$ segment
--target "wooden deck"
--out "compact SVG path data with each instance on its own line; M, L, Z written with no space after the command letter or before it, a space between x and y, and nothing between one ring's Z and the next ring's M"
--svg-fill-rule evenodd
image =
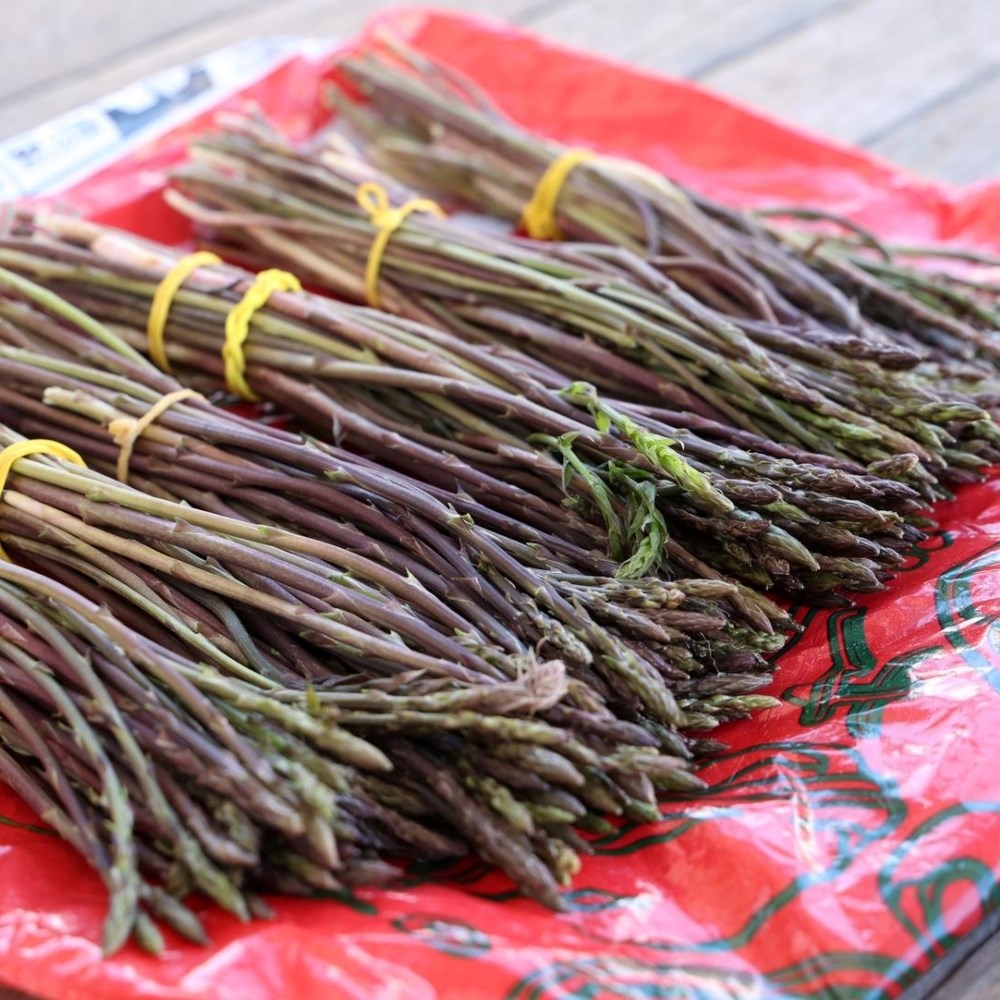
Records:
M1000 0L598 0L438 0L438 6L502 17L581 47L665 73L685 76L810 129L867 148L929 176L962 183L1000 174ZM0 36L0 139L16 133L149 74L253 35L290 34L346 37L383 4L369 0L171 0L161 5L109 0L23 0L5 5L5 30ZM938 1000L981 1000L1000 996L1000 936L993 934L945 981L916 986L910 996Z
M1000 173L1000 3L991 0L556 0L440 0L439 6L499 16L574 44L666 73L686 76L818 132L871 149L919 172L950 181L968 182ZM6 29L0 39L0 139L151 73L255 34L349 35L381 4L372 0L176 0L156 5L110 0L22 0L5 11Z

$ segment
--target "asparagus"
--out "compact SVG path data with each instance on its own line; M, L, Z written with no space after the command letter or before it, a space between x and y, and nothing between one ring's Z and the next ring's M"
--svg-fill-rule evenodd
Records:
M755 320L742 326L723 311L698 299L653 265L624 249L587 245L542 245L500 235L489 235L428 215L412 215L388 243L379 274L380 303L389 311L437 323L464 336L488 342L518 342L529 353L563 372L565 381L583 376L607 392L634 402L651 403L647 380L632 379L617 366L603 366L588 352L569 352L568 344L596 339L606 355L642 364L709 414L767 437L879 469L906 456L917 456L902 472L930 496L943 495L946 483L971 479L995 456L996 431L984 411L960 391L944 389L906 367L921 360L898 350L833 350L827 341L814 342L790 326ZM366 255L373 230L355 196L361 182L381 182L396 204L412 195L352 153L328 147L311 154L295 151L259 121L246 121L198 140L192 149L194 162L180 170L172 202L201 225L221 247L288 262L307 277L348 296L365 294L357 259Z
M19 462L0 508L0 542L65 583L94 580L111 612L51 600L58 583L33 584L46 600L28 602L74 636L76 654L93 647L95 672L71 672L57 655L56 686L39 681L37 665L54 659L34 642L26 653L0 635L0 671L15 692L0 703L0 769L65 831L81 823L105 839L70 838L114 889L109 948L131 935L151 949L160 943L151 913L198 938L200 930L173 896L143 881L162 877L176 896L197 886L241 917L260 909L252 887L310 893L393 876L378 854L444 859L472 847L552 908L586 848L572 827L600 828L599 812L655 820L657 793L700 788L688 761L694 747L675 727L704 730L774 702L757 694L787 618L746 584L787 586L822 602L846 587L879 588L920 532L919 503L993 457L984 413L969 401L887 374L918 356L881 347L823 380L806 379L814 349L785 341L787 330L736 324L748 342L627 257L579 247L538 264L538 273L609 294L609 316L659 313L643 296L655 289L681 317L676 333L735 346L735 380L716 366L677 389L677 368L656 338L593 350L577 295L572 333L559 329L531 294L512 313L506 299L522 273L503 267L486 306L444 289L450 319L430 309L443 288L417 264L406 296L454 334L314 298L280 296L257 318L248 353L252 387L336 441L324 443L245 423L202 401L180 401L137 440L129 472L136 490L110 482L122 431L179 384L145 366L137 352L151 294L173 258L163 249L62 219L39 218L33 236L3 240L0 259L68 295L85 313L8 277L0 308L0 353L11 376L0 390L0 417L29 434L47 428L89 456L94 472L37 459ZM219 324L248 283L244 271L201 271L177 297L167 335L175 368L198 385L217 385ZM814 392L843 395L857 410L821 408L797 434L787 428ZM344 439L413 473L403 477L339 447ZM486 344L495 334L546 346L528 353ZM572 343L589 382L554 361ZM161 639L122 640L126 615ZM747 383L755 402L734 419L735 389ZM462 256L457 273L480 282L479 263ZM856 428L888 430L882 452ZM477 588L471 602L452 585L457 572ZM89 758L73 735L79 729L104 756ZM528 651L538 644L563 662L536 663ZM704 578L671 579L680 565Z
M263 911L254 887L300 893L331 891L391 876L395 870L376 859L380 852L426 860L459 856L472 846L508 873L522 889L554 909L563 906L557 889L577 868L576 850L586 848L569 826L586 815L581 799L560 786L579 787L583 767L618 809L634 808L633 788L651 775L688 772L686 760L669 762L649 746L649 733L610 731L589 745L587 735L542 719L567 698L567 679L562 664L530 666L519 678L491 686L470 687L422 675L355 681L331 689L306 691L256 685L160 645L122 623L108 609L34 571L4 562L0 569L0 774L104 877L111 897L103 945L113 953L130 937L155 952L163 943L153 917L194 941L205 941L204 927L181 900L196 887L243 919ZM469 766L483 760L497 772L484 781ZM516 758L518 781L504 781L504 764ZM343 736L355 751L345 762Z
M994 335L1000 316L997 299L998 290L988 275L998 262L990 255L952 248L890 245L848 220L823 217L844 231L836 234L817 234L788 223L810 215L798 209L776 209L766 212L763 227L767 236L792 253L807 253L814 268L842 292L864 304L865 315L881 326L894 340L930 358L929 370L966 386L981 404L995 411L1000 404L996 374L1000 361L1000 348Z
M195 940L204 936L197 919L141 880L133 832L142 822L152 830L145 835L183 876L184 883L197 887L245 920L249 911L234 870L221 867L204 852L186 817L165 792L159 769L170 766L172 752L199 756L199 734L219 709L195 687L203 670L121 625L99 606L30 571L6 563L0 566L0 607L4 636L0 641L0 667L5 687L0 707L5 726L3 740L11 750L0 757L4 777L106 877L112 901L104 937L105 951L114 952L133 934L143 943L158 943L141 920L144 905ZM301 836L305 804L294 800L267 766L248 771L232 751L240 745L244 756L259 756L232 731L225 759L230 780L238 779L242 810L277 836ZM186 776L187 802L211 779L205 759ZM155 718L161 724L155 739L143 746L142 727Z
M713 304L750 329L757 320L805 326L812 342L833 350L878 356L893 364L913 364L916 359L930 359L926 374L969 388L995 371L997 349L991 338L990 304L976 301L964 279L905 266L913 258L992 264L989 256L951 248L891 247L859 224L810 207L777 207L752 213L720 205L636 163L605 157L590 158L572 171L555 205L555 231L564 238L620 245L641 254L703 300ZM365 137L368 154L385 167L421 187L512 220L518 219L547 165L566 150L558 144L530 134L505 118L473 84L397 41L383 38L391 58L378 48L354 53L340 64L345 77L364 93L366 104L360 107L344 89L332 94L335 103ZM988 377L985 391L995 395L996 380ZM805 228L802 222L818 222L827 229Z
M664 599L674 607L686 601L683 580L659 596L652 591L647 607L620 610L610 634L598 624L608 618L607 609L620 600L615 581L599 576L567 590L561 562L545 563L543 548L532 557L540 572L517 562L491 533L482 532L443 504L424 496L423 507L435 523L420 522L400 504L420 499L419 486L405 487L340 449L303 448L292 436L186 401L162 416L162 425L176 420L181 434L158 424L138 441L132 464L154 474L175 503L178 478L200 487L200 491L180 490L191 503L204 504L206 488L239 501L240 509L215 503L230 532L232 515L244 512L249 522L238 530L244 538L261 539L334 564L330 572L343 584L336 589L339 600L355 614L374 598L356 593L360 586L379 584L386 600L406 599L436 631L421 639L467 663L470 644L494 640L509 653L524 654L540 641L559 655L571 653L584 663L596 661L605 695L633 704L638 683L640 701L663 718L679 721L661 681L641 661L663 656L650 648L637 649L616 638L644 635L644 618L660 615ZM9 352L11 378L0 394L25 431L58 425L60 437L91 458L113 468L116 449L95 421L112 422L129 406L139 415L158 394L142 382L164 388L173 384L146 366L129 378L109 375L128 362L98 345L88 346L89 356L100 359L100 372L68 359L79 347L78 335L16 309L3 335L16 343L35 336L37 352L19 348ZM679 657L688 669L700 671L711 665L709 658L685 652L693 641L712 642L736 627L756 669L765 666L760 654L775 649L771 629L787 625L787 617L769 602L722 583L711 632L675 631L668 655ZM329 584L317 582L314 569L298 564L273 575L244 553L232 571L245 583L281 596L274 579L311 587L316 602ZM338 548L280 530L264 533L263 524L277 512L300 529L319 536L337 531ZM506 620L489 619L446 575L458 567L466 589L478 578L477 590ZM344 484L342 496L306 475L289 476L286 465L333 476ZM375 527L382 537L373 540L355 525L333 522L325 512L339 512ZM259 456L251 465L247 452L275 454L279 468L261 468ZM239 461L207 440L239 445ZM63 419L56 406L69 406L89 419ZM221 542L202 539L201 553L219 555ZM399 612L389 606L379 611L384 623L395 624ZM595 563L582 549L569 550L588 569ZM409 554L389 543L410 534ZM164 541L175 529L162 524L154 529ZM309 653L299 646L295 663L310 663ZM289 504L289 494L321 509ZM268 631L271 623L260 620L253 629ZM444 629L458 634L459 640L436 634ZM407 619L399 634L419 626ZM121 575L120 565L101 570ZM473 552L486 574L469 560ZM203 622L206 612L191 609ZM463 613L458 619L445 603ZM356 557L361 550L372 562Z
M247 346L247 375L255 392L279 403L321 434L333 426L336 438L423 480L431 494L507 537L506 548L526 563L535 545L593 572L597 564L583 552L595 535L613 561L601 575L638 576L679 565L702 574L703 566L756 587L780 589L827 601L835 589L877 590L899 562L898 551L919 536L908 522L920 507L916 490L854 464L811 454L688 412L609 400L514 351L495 352L426 327L307 295L275 296L257 318ZM39 219L34 238L8 239L0 249L0 260L40 279L119 330L138 346L153 292L177 256L162 248L74 220ZM177 297L167 326L172 362L184 371L219 371L217 348L223 316L249 280L245 272L229 268L200 272ZM150 438L177 424L189 406L186 402L163 414ZM23 346L43 336L34 329L8 341ZM895 460L893 475L904 475L918 460ZM91 415L110 423L116 415L91 405ZM23 354L8 356L21 369ZM23 327L25 318L5 312ZM65 393L58 405L73 405Z
M653 815L640 797L652 759L671 758L659 771L689 775L671 787L697 786L686 742L673 727L689 720L701 727L765 704L752 693L780 636L749 621L773 605L721 580L624 580L587 574L554 558L539 578L497 550L511 578L495 580L507 600L514 585L566 612L602 659L537 663L522 639L513 656L463 619L458 639L448 631L450 605L410 590L416 575L387 576L392 558L368 565L348 549L248 516L258 502L264 510L281 490L246 501L246 480L280 470L282 491L307 482L300 446L278 448L283 434L188 400L190 428L165 453L174 474L187 453L203 458L213 435L241 446L216 453L218 482L234 484L210 509L178 500L174 475L156 475L156 492L145 492L65 462L36 456L16 462L0 503L0 539L8 552L49 573L51 581L35 585L66 627L98 649L104 708L97 717L72 711L82 692L39 684L32 663L52 658L34 641L23 650L1 639L5 675L36 706L35 727L61 755L68 779L89 789L90 809L104 809L91 760L76 750L76 729L112 732L109 745L141 839L133 851L144 872L168 876L171 892L200 888L242 917L252 910L245 886L305 892L387 875L372 851L427 858L478 844L535 896L554 905L557 885L574 869L568 802L556 794L537 800L531 838L468 832L469 816L496 815L502 827L520 800L505 782L507 753L525 752L520 770L539 794L581 768L618 812ZM66 304L7 277L10 288L47 306L45 314L11 298L3 306L10 376L3 390L3 417L16 416L24 430L35 419L113 468L101 423L46 404L85 394L118 413L143 407L170 383L145 365L134 363L110 330L65 326L75 316ZM466 788L476 806L456 818L452 794L422 800L411 779L388 770L401 746L418 754L494 762L490 782ZM456 530L466 549L496 543L462 517ZM258 439L281 460L261 469L244 457ZM67 600L66 594L98 586L106 611ZM128 926L149 947L158 943L147 918L138 911ZM375 482L374 467L362 461L350 497ZM419 818L392 813L399 798L421 802ZM627 747L648 748L631 772L619 763ZM394 507L370 493L368 502L396 512L402 487L398 480L389 491ZM588 616L588 604L615 620L607 632ZM690 711L681 715L671 689L678 684ZM121 851L128 842L128 812L121 812ZM14 432L0 426L0 445L16 441ZM544 635L559 624L538 612ZM164 899L149 904L154 913L171 912ZM66 717L63 726L44 719L55 711ZM132 457L141 463L146 436ZM170 704L152 696L154 683Z

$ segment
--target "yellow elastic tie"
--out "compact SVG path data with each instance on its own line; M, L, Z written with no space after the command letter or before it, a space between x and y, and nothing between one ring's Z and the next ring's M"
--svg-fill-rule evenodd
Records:
M33 454L49 454L85 468L86 464L80 455L72 449L56 441L38 438L17 442L6 447L0 453L0 497L2 497L8 478L14 464L20 459ZM0 545L0 559L7 561L11 560Z
M359 206L368 213L372 225L378 230L369 252L365 272L365 287L367 301L372 308L379 308L378 282L381 264L390 238L411 213L424 212L445 219L446 214L437 203L430 199L420 198L411 199L397 208L391 207L386 189L378 182L365 182L357 188L356 199Z
M203 251L190 254L182 258L172 267L161 281L154 294L147 322L148 353L153 362L162 371L170 373L171 369L165 351L164 336L167 319L175 295L185 281L198 267L221 263L221 259L213 253Z
M127 484L130 460L137 440L153 422L172 406L188 398L201 397L201 394L192 389L186 388L176 390L163 396L140 417L123 416L115 419L108 426L108 430L116 444L120 446L120 451L116 466L116 474L119 481Z
M289 272L276 269L269 269L259 273L239 303L232 308L226 317L225 328L225 338L222 354L227 389L232 393L248 401L258 401L259 397L252 391L245 379L246 363L243 346L249 334L251 321L255 313L266 304L272 294L277 292L300 291L302 286L298 278Z
M523 209L522 222L525 230L531 238L543 240L557 240L562 237L555 218L556 206L569 174L579 165L597 158L597 154L585 149L570 149L558 156L549 166L540 179L531 198Z

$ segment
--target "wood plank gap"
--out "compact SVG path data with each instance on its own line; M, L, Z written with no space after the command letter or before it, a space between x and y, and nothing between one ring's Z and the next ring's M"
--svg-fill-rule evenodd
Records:
M995 1000L1000 983L1000 973L997 968L997 960L1000 955L1000 910L995 910L983 919L980 924L957 942L941 960L935 963L904 991L898 1000Z
M762 105L776 115L843 142L858 144L858 140L957 86L1000 59L1000 3L964 0L914 5L913 0L870 0L840 11L726 67L706 75L703 82L746 103Z
M100 58L88 63L46 78L27 87L5 94L0 106L12 104L35 96L46 91L90 76L109 61L139 56L160 46L187 35L195 35L222 21L246 15L267 4L269 0L248 0L235 6L218 10L194 23L181 24L133 43L121 49L100 53Z
M811 13L807 13L761 37L710 59L690 70L687 75L692 79L697 80L706 75L758 52L833 15L857 6L866 0L841 0L830 7Z
M916 105L904 113L863 135L856 141L859 146L866 147L882 142L899 130L916 122L930 113L940 110L956 102L1000 77L1000 59L998 61L979 69L967 78L944 91Z

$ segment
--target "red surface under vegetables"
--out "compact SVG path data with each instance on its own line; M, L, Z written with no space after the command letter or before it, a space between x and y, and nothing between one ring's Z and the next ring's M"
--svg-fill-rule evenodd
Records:
M598 844L569 894L571 913L556 916L513 896L509 882L472 864L414 874L400 889L362 892L353 902L276 900L277 919L245 926L212 909L203 915L214 943L208 950L170 940L167 954L154 960L133 949L104 962L97 943L106 903L103 888L68 846L29 825L34 817L0 787L0 981L48 998L204 998L219 1000L309 1000L314 997L592 997L895 996L1000 903L1000 634L1000 480L969 489L938 510L941 528L891 589L853 610L810 614L807 631L783 657L772 692L785 698L783 707L722 731L734 750L704 770L715 791L689 806L664 805L661 825L628 826ZM868 156L797 132L696 88L559 48L527 34L448 15L408 10L383 17L421 49L472 76L518 121L556 138L640 159L710 194L741 203L808 201L852 216L887 236L952 241L1000 251L1000 183L961 190L931 183ZM58 200L86 214L163 240L183 239L187 228L159 200L163 169L180 157L186 136L211 122L207 115L95 176ZM323 67L297 58L225 105L252 99L289 131L303 135L320 124Z

